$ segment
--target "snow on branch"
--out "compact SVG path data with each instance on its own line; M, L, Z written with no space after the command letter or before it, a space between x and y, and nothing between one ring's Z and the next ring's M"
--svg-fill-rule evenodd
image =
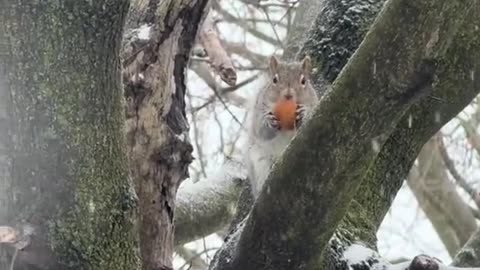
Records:
M246 183L246 170L242 163L232 160L228 160L214 176L196 183L189 181L180 186L177 195L177 202L175 226L175 244L178 245L184 244L215 232L223 228L229 224L236 212L236 207L239 196Z
M413 258L412 260L396 264L392 264L384 259L375 251L360 244L351 244L345 251L342 258L339 260L344 262L348 265L348 269L355 270L364 270L368 269L377 270L457 270L461 269L466 270L477 270L480 268L462 268L444 265L441 261L433 257L426 255L419 255Z

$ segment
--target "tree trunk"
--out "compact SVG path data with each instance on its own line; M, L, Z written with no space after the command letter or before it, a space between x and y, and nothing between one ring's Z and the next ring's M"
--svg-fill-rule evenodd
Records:
M189 141L188 126L185 110L185 70L188 64L190 51L194 43L199 28L204 18L208 0L173 0L161 1L155 0L147 1L137 0L133 2L128 21L130 27L141 27L148 35L138 36L139 29L135 28L127 33L122 52L124 63L123 77L125 84L125 95L127 103L127 146L131 173L139 199L139 217L141 252L144 270L171 269L174 243L175 197L180 184L188 175L188 166L192 160L192 147Z
M5 215L0 210L0 225L7 223L18 228L33 228L34 232L26 248L19 251L15 269L138 269L137 243L132 214L137 202L128 180L127 161L123 131L125 118L123 109L119 54L123 26L129 4L128 0L70 1L41 1L19 0L3 4L1 41L8 41L6 50L0 51L2 70L0 82L0 96L10 98L7 103L3 98L1 106L9 106L8 110L0 108L2 140L10 140L10 144L0 143L0 186L5 187L0 196L0 206L4 206L5 195L12 199ZM4 137L3 131L8 129L8 136Z

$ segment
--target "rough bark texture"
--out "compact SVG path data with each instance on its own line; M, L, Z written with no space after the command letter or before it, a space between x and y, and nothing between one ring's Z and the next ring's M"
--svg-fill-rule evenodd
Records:
M2 34L0 40L8 42L7 53L2 55L3 74L8 81L0 87L1 96L10 96L8 115L11 144L8 149L0 148L0 156L8 158L11 175L1 176L2 186L6 184L13 199L6 215L1 218L11 224L31 224L35 230L31 243L25 250L19 251L15 269L137 269L139 260L136 251L137 244L132 217L136 202L128 181L127 161L123 133L124 121L119 54L123 26L130 1L122 0L84 1L69 1L65 2L20 0L8 2L2 5Z
M480 87L480 79L475 74L480 74L480 56L479 52L480 44L479 34L480 24L480 11L478 2L473 2L465 21L456 35L452 45L439 66L432 92L430 96L412 107L403 117L396 129L386 141L375 162L370 168L360 189L355 199L367 210L368 216L375 228L379 227L395 196L409 172L412 165L424 144L446 123L455 116L472 101L474 97L478 95Z
M417 168L412 169L408 178L408 184L424 212L431 222L437 233L452 258L461 248L465 244L477 227L475 219L467 204L465 203L456 190L456 186L448 177L447 172L444 167L437 143L437 137L435 137L426 143L418 157L418 164Z
M322 0L322 8L315 21L302 48L296 56L298 58L305 54L310 55L314 62L315 72L312 79L316 88L320 95L323 95L336 78L347 62L361 43L384 4L386 0L358 0L348 1ZM349 210L340 225L339 232L350 234L350 238L356 238L368 243L372 246L376 246L376 228L370 220L372 213L368 212L370 205L367 207L354 200L350 204ZM368 186L362 185L361 189L375 190L376 186ZM362 194L363 190L357 194ZM368 200L362 202L368 203Z
M437 77L442 79L433 89L431 97L412 107L400 122L394 133L387 141L376 160L375 164L371 167L350 208L341 226L348 229L357 238L375 245L375 234L416 157L424 143L438 130L465 107L478 92L476 84L477 77L473 82L469 75L476 64L475 50L476 46L476 32L471 25L476 25L476 11L472 9L467 21L456 37L456 41L439 69ZM325 85L332 83L348 59L356 49L384 1L326 1L324 6L315 24L311 30L305 47L302 52L310 55L314 60L319 59L314 66L318 67L318 73L313 78L321 93L326 89ZM465 74L456 78L456 74Z
M329 3L325 3L325 0L303 0L299 2L298 6L295 10L295 16L292 25L288 30L287 42L282 56L285 60L292 60L296 58L301 59L303 58L298 56L297 55L304 46L305 41L309 35L309 31L314 25L317 17L321 18L320 17L326 13L326 10L330 10L331 4L336 2L329 1ZM339 10L332 9L333 12Z
M166 1L152 0L148 1L136 0L132 5L129 23L130 27L148 27L148 37L139 38L136 29L127 34L123 47L125 94L127 102L127 140L131 172L139 199L141 252L144 269L152 270L171 269L174 244L175 197L180 184L188 175L188 166L192 160L192 147L188 138L188 125L185 113L185 69L187 65L190 51L196 38L197 31L203 19L208 0L183 1L173 0Z
M425 97L435 79L436 68L446 52L456 31L461 23L471 2L432 1L412 2L399 0L388 2L383 11L360 47L339 76L331 91L327 93L314 113L289 146L284 156L274 167L246 223L238 243L234 256L218 269L316 269L320 255L343 216L361 181L385 140L411 104ZM318 150L311 145L322 146Z
M322 0L322 8L316 17L316 21L309 33L307 38L297 56L298 59L303 54L309 54L312 58L313 66L317 68L312 78L318 91L322 94L328 89L324 86L333 82L360 44L386 0L351 0L347 1L329 0Z

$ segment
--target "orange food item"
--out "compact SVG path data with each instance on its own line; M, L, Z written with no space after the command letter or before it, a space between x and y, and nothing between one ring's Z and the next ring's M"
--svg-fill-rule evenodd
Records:
M279 124L282 130L293 130L295 127L297 105L294 101L285 99L284 98L280 100L275 104L273 112L279 121Z

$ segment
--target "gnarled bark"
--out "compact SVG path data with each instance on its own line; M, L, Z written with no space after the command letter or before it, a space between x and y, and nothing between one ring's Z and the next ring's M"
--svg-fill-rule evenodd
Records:
M185 113L185 71L189 58L189 54L197 35L197 31L204 18L208 0L182 1L175 0L161 1L156 0L148 1L136 0L132 5L129 23L130 29L125 39L122 55L124 62L124 75L127 121L127 139L130 170L139 199L139 227L143 269L170 269L172 265L172 256L174 249L175 198L179 185L188 175L188 166L192 160L192 147L188 138L188 125Z

